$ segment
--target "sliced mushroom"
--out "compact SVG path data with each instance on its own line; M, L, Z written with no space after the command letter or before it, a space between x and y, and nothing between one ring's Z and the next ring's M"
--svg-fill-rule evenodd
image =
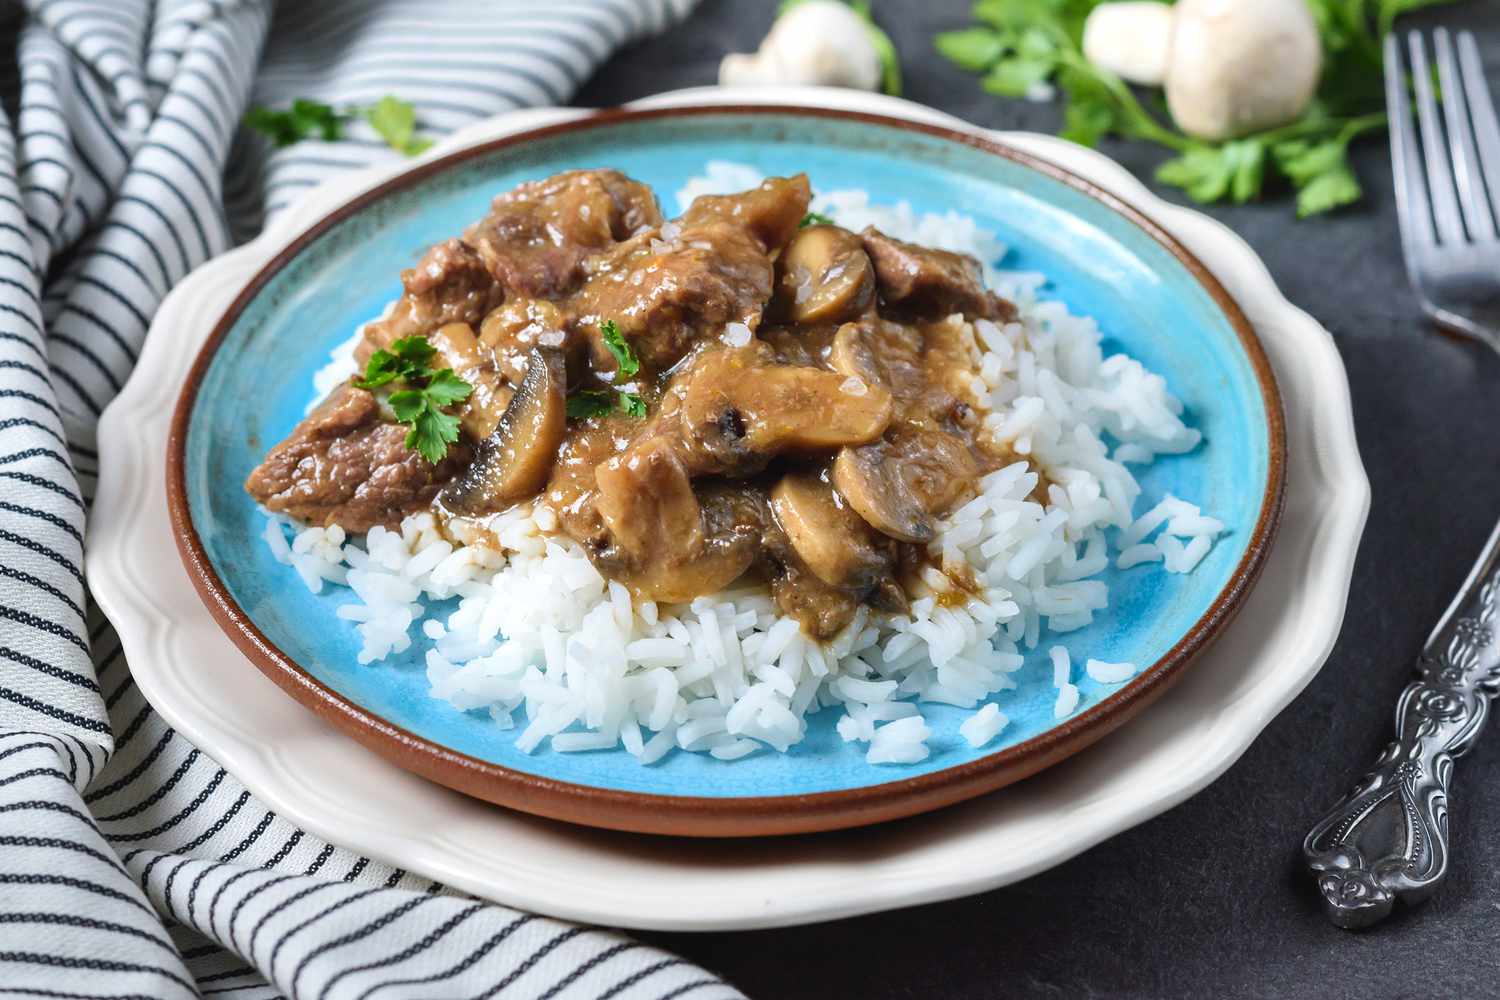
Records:
M472 386L472 392L458 413L463 430L474 440L483 440L494 430L514 393L505 381L494 352L480 342L469 324L460 322L444 325L429 335L429 340L445 364Z
M891 574L894 561L890 545L878 546L870 527L817 471L799 470L785 474L770 493L771 507L792 548L811 572L828 585L866 591Z
M873 304L875 284L873 268L858 236L836 226L816 225L799 231L786 246L778 262L780 294L785 313L793 322L806 324L842 322L864 313Z
M853 509L876 530L899 540L916 543L927 543L935 537L935 526L931 517L909 489L900 475L888 465L887 446L883 443L842 449L834 461L832 473L834 483Z
M507 504L539 492L544 487L566 430L566 369L561 352L536 348L530 352L526 375L492 433L481 442L475 459L462 477L446 488L439 498L447 510L460 515L480 516L502 510Z
M861 447L841 449L832 466L832 482L856 512L878 531L902 541L925 543L935 537L934 516L941 514L969 490L978 472L977 464L962 440L943 432L902 428L885 441Z
M834 370L889 389L904 400L919 393L929 380L923 364L923 344L920 329L872 317L841 325L831 342L827 361Z
M756 352L724 350L703 357L695 367L683 393L678 420L693 473L745 475L758 471L774 454L830 451L845 445L867 443L879 438L893 417L892 395L882 387L827 370L761 363Z

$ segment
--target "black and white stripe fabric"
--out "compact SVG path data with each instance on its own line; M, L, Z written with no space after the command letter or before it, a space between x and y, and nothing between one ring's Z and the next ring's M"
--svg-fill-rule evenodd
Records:
M582 928L476 901L316 840L269 812L212 760L171 731L137 691L110 626L89 608L80 559L96 472L94 422L129 375L157 303L190 269L235 244L325 176L397 155L359 125L340 143L304 143L276 152L237 125L250 102L282 107L298 96L346 106L393 94L416 104L420 131L435 135L509 108L562 102L618 45L671 25L695 0L404 0L289 1L273 12L269 0L29 0L0 7L0 296L0 998L334 998L485 997L718 1000L741 995L704 971L612 932Z

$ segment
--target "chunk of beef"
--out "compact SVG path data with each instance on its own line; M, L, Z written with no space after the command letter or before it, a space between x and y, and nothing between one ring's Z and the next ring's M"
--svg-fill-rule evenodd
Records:
M610 372L618 365L599 334L603 323L611 320L647 367L661 372L679 361L700 338L717 337L728 323L742 323L752 328L759 325L761 312L772 291L773 268L765 249L744 226L715 221L681 229L672 241L663 241L654 232L620 245L616 251L591 262L592 275L573 300L576 330L590 343L590 361L596 370Z
M746 571L755 559L762 516L753 491L709 493L701 503L681 463L666 440L658 438L600 464L596 470L597 508L609 532L610 544L594 553L595 562L642 598L679 603L726 587Z
M652 190L614 170L581 170L562 173L542 180L524 183L495 199L489 214L465 233L466 240L474 246L488 271L510 294L539 298L552 298L570 291L581 278L584 258L663 221Z
M376 525L395 526L404 515L429 506L443 484L470 462L470 450L462 443L451 447L443 462L435 467L405 444L406 428L382 419L378 402L370 392L346 384L335 391L296 427L289 437L273 448L246 481L246 490L267 509L316 525L340 524L350 532L363 532Z
M569 357L569 367L575 367L586 351L586 343L582 338L566 336L570 319L565 311L566 303L523 297L511 297L487 315L480 329L480 341L492 350L509 382L518 383L524 377L530 352L533 348L562 346Z
M476 441L485 439L495 428L510 402L514 391L502 370L495 352L477 338L472 327L466 323L453 323L442 326L429 335L429 341L437 351L438 360L433 367L449 367L472 387L471 395L459 406L457 413L464 431Z
M805 173L790 177L766 179L755 189L735 194L699 196L678 221L686 229L721 221L748 230L767 252L784 247L796 232L807 212L811 197L810 185Z
M1015 316L1014 305L984 289L981 265L973 257L908 243L888 236L869 226L862 234L864 248L874 265L878 288L886 303L924 315L940 315L959 312L969 317L1008 320Z
M459 239L449 239L430 248L415 267L401 272L404 293L387 316L366 325L364 338L356 353L356 361L362 366L374 350L388 347L398 339L416 335L427 335L446 324L461 323L477 326L487 313L502 301L505 292L484 266L475 249Z

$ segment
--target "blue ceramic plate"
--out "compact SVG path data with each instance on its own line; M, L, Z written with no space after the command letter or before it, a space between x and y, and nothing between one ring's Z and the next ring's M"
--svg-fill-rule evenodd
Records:
M683 109L602 116L510 137L421 165L323 219L268 266L235 302L207 343L183 391L169 448L169 491L180 548L211 610L253 661L288 691L402 766L490 801L572 821L652 832L722 835L798 832L872 822L943 805L1022 778L1094 741L1161 691L1232 615L1264 559L1279 514L1284 446L1279 399L1261 348L1233 301L1195 259L1142 216L1070 174L968 135L853 113L781 108ZM623 751L524 754L482 713L463 713L428 696L419 641L407 655L373 666L357 666L358 635L334 614L342 594L311 595L262 543L263 517L240 486L270 444L282 438L305 412L313 373L335 345L400 294L399 270L485 212L492 196L520 182L570 168L612 166L653 186L670 211L673 193L715 158L749 163L768 175L806 171L817 188L865 188L876 202L909 201L917 211L961 210L1012 247L1004 267L1047 272L1048 294L1099 320L1109 351L1124 350L1164 376L1207 442L1189 455L1162 458L1141 474L1143 510L1168 491L1193 500L1230 527L1192 575L1169 575L1152 566L1106 573L1114 605L1094 626L1066 637L1074 655L1151 665L1126 686L1101 686L1084 679L1079 712L1059 724L1044 649L1033 652L1003 704L1012 721L995 745L974 750L956 732L965 711L928 705L931 756L913 767L868 765L859 748L837 737L831 710L812 718L807 739L787 754L761 753L729 764L683 752L645 768Z

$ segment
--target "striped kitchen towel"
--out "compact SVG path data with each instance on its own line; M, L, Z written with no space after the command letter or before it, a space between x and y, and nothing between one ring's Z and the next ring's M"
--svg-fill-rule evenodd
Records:
M394 94L415 104L421 131L436 135L510 108L561 103L621 44L670 26L695 0L290 0L273 11L270 0L27 0L0 10L0 374L0 998L324 998L491 997L721 1000L741 994L698 968L616 933L574 926L448 893L442 887L321 842L276 816L156 715L133 684L118 639L89 603L80 562L97 469L94 423L129 375L158 302L192 268L244 239L320 179L397 155L363 125L333 143L303 142L277 151L238 124L251 103L280 107L301 96L343 106Z

